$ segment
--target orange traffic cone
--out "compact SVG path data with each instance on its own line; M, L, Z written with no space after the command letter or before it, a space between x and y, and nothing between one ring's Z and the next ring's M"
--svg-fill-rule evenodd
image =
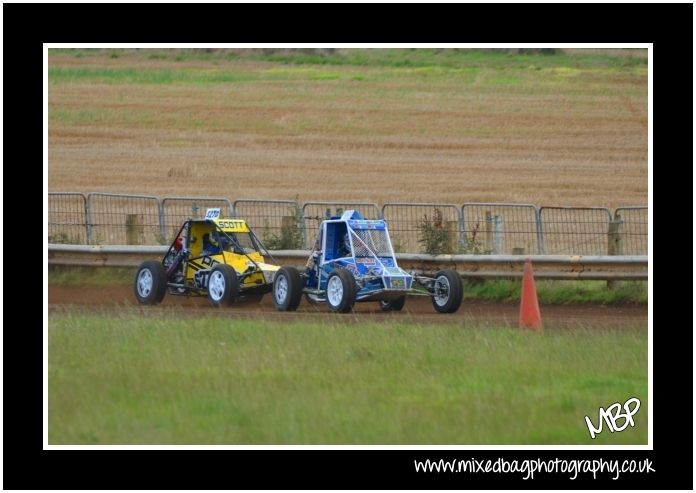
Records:
M519 328L527 328L535 330L541 330L541 318L533 274L531 261L528 257L525 262L522 286L520 311L519 320Z

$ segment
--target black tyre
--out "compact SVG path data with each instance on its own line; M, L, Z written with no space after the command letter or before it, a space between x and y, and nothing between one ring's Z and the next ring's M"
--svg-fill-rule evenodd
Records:
M341 268L335 270L328 276L326 291L326 301L331 311L339 313L346 313L351 311L355 302L357 292L357 288L355 280L352 274L346 270Z
M134 285L134 293L137 300L140 304L147 305L154 305L160 303L163 299L165 295L167 286L166 271L161 263L154 261L145 261L140 265L136 274Z
M405 305L406 297L402 296L393 300L383 300L379 302L380 308L384 311L401 311Z
M214 306L230 306L235 300L239 293L239 282L235 270L231 267L225 264L218 264L211 271L208 281L208 298Z
M436 311L440 313L453 313L457 311L461 305L463 293L463 287L461 278L457 272L452 270L444 270L436 273L435 277L434 292L432 299L432 303Z
M302 279L298 270L293 267L283 267L275 273L272 293L275 306L280 311L295 311L298 307L300 303L302 294Z

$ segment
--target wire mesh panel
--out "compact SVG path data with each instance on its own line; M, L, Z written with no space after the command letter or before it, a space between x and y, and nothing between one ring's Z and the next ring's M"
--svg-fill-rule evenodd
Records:
M87 231L86 206L86 198L84 194L80 193L65 192L57 193L48 193L48 243L77 244L84 244L88 243Z
M462 206L463 228L462 253L479 254L535 254L540 253L537 228L538 218L538 210L533 204L494 203L466 203Z
M572 255L608 255L608 241L609 225L611 221L611 214L608 209L599 207L541 207L539 211L540 225L542 233L542 253L551 255L555 254Z
M160 203L157 197L133 195L126 195L103 193L90 193L87 198L88 222L91 232L90 244L137 244L150 245L163 243L160 226Z
M382 219L380 210L377 204L364 202L308 202L303 205L302 210L305 248L312 248L320 225L323 220L333 216L341 215L345 210L356 210L366 219Z
M458 253L460 248L461 212L458 206L450 204L416 204L388 203L383 206L382 211L385 220L387 221L393 247L395 252L408 253L414 253L449 254Z
M292 250L304 248L302 221L302 209L297 201L240 199L235 201L233 207L235 217L246 220L256 235L269 250Z
M233 208L231 203L228 199L220 197L166 197L162 200L163 222L163 234L169 242L178 231L183 222L189 219L199 219L204 218L207 208L220 208L222 217L233 217Z
M386 230L364 229L362 230L354 230L352 234L352 240L355 257L368 257L379 256L377 257L391 256L391 251L389 247L389 241Z
M621 238L621 252L625 255L648 255L648 206L637 206L635 207L620 207L615 210L614 220L621 222L620 236Z

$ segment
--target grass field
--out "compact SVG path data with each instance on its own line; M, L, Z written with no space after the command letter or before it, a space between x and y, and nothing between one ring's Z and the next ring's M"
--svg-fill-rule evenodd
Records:
M183 320L173 316L144 317L136 311L120 315L52 315L49 319L49 444L594 444L645 444L647 440L647 332L643 329L546 330L541 334L505 329L483 329L425 325L356 323L321 324L262 322L216 318ZM583 417L588 414L596 425L598 408L637 396L643 405L636 417L636 426L619 433L604 432L591 441Z
M457 50L338 50L328 57L300 52L155 50L79 50L51 50L49 54L49 190L130 192L160 195L221 195L230 198L266 198L310 200L338 200L450 202L481 201L531 202L539 205L614 206L647 204L647 63L644 50L633 50L629 56L615 50L549 55Z

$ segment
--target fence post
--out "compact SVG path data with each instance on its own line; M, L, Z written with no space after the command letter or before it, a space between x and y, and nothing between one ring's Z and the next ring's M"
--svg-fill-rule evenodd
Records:
M160 241L165 245L167 241L166 230L166 220L164 206L163 202L158 200L158 213L159 217L160 235Z
M618 214L615 220L609 221L607 251L608 255L622 255L623 253L622 235L623 229L623 221ZM612 280L607 280L607 289L614 289L616 286L616 281Z
M608 255L623 255L623 246L622 242L623 230L623 220L619 219L611 221L609 224L608 233Z
M465 216L464 215L464 205L458 210L459 216L459 223L458 228L459 226L458 240L459 244L458 245L458 252L464 251L466 244Z
M142 222L142 217L138 214L126 214L126 241L128 245L137 245L142 243L141 239L143 238L144 234L144 228Z
M500 215L493 215L494 237L494 254L501 254L503 250L503 226L502 219Z
M458 253L459 249L459 220L455 221L445 221L445 229L447 232L447 242L445 250L447 251L443 253L450 253L454 254Z
M91 198L91 194L88 194L85 201L85 216L87 240L87 244L91 245L93 238L93 230L91 212L91 206L90 202Z
M305 212L304 205L300 206L299 202L298 202L296 207L300 208L300 220L301 236L303 244L303 250L306 246L307 240L307 235L305 219Z
M493 219L491 211L486 211L485 214L484 244L484 254L491 254L493 249L492 244L493 244L492 231L492 225Z
M537 234L537 238L538 254L543 255L545 251L542 222L541 220L539 208L535 206L534 208L535 214L535 218Z

